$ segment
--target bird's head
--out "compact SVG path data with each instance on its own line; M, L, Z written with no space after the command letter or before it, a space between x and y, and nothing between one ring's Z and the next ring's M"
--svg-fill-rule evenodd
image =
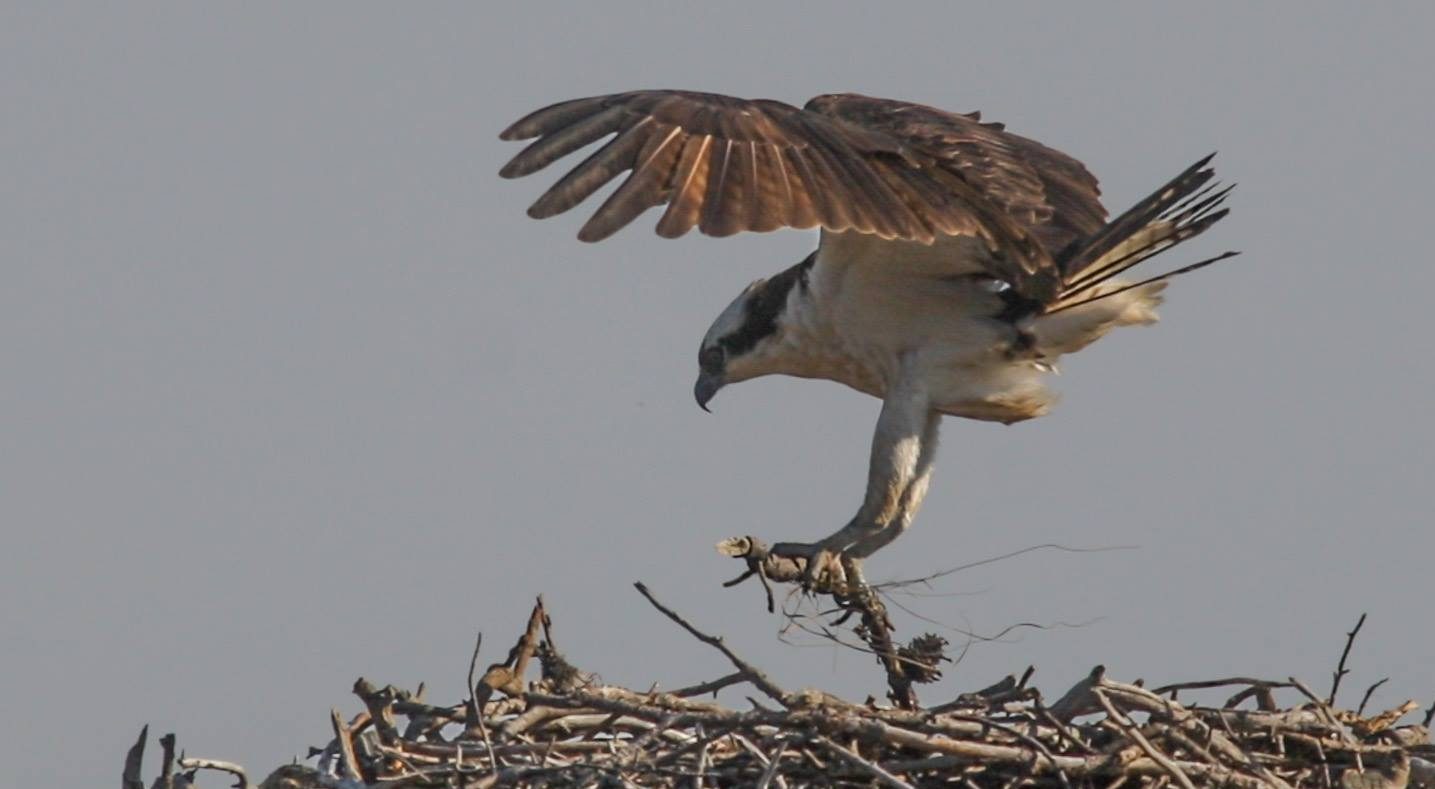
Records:
M810 258L770 278L754 281L716 317L703 339L698 356L700 371L694 390L697 405L708 411L707 404L723 386L763 375L784 371L784 357L791 353L782 342L790 299L796 289L805 293L807 274L815 257Z

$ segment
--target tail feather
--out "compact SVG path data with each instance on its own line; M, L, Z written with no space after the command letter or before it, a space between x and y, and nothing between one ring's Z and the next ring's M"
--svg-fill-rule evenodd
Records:
M1086 305L1092 302L1116 296L1132 290L1159 283L1163 286L1165 281L1177 276L1197 270L1241 254L1236 251L1229 251L1134 283L1113 282L1108 281L1083 290L1079 299L1065 299L1053 307L1045 310L1043 315L1050 315ZM1112 285L1111 289L1102 288L1103 285Z
M1215 172L1205 166L1212 160L1213 153L1197 162L1158 190L1106 225L1086 240L1075 245L1059 261L1065 280L1060 296L1047 310L1047 314L1113 295L1118 292L1102 286L1141 262L1203 232L1229 212L1221 206L1235 185L1218 188L1219 184L1212 181ZM1126 287L1137 287L1205 266L1236 254L1229 253Z
M1108 282L1094 287L1085 300L1054 311L1048 311L1035 318L1030 328L1036 339L1035 346L1043 358L1054 361L1062 355L1076 352L1096 341L1117 326L1144 325L1158 321L1157 308L1161 303L1165 282L1145 283L1137 287L1125 286L1118 282Z

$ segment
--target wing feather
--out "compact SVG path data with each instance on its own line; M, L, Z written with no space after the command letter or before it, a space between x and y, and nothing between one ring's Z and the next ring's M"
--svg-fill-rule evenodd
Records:
M835 180L824 163L809 149L788 148L784 152L785 158L793 165L792 172L798 173L812 202L814 214L819 225L830 230L849 230L853 224L846 207L838 198L838 190L832 185Z
M836 231L872 232L871 220L864 217L861 201L852 200L841 182L844 176L820 145L809 145L795 153L807 164L812 175L812 188L824 198L824 208L827 212L822 219L822 227Z
M748 218L751 229L756 232L769 232L789 225L788 208L793 201L789 186L786 182L779 157L775 156L770 145L764 142L748 142L749 154L750 213Z
M628 129L596 151L552 186L529 208L528 215L534 218L546 218L568 210L584 200L618 174L630 168L632 159L642 148L646 142L644 131L652 120Z
M601 110L609 104L609 96L597 96L566 101L543 108L531 113L512 124L500 134L500 139L508 141L528 139L566 127Z
M818 95L801 109L781 102L684 91L648 90L570 100L531 112L501 132L505 140L535 139L500 170L503 177L525 176L606 137L612 137L544 192L528 211L540 219L570 210L604 185L631 171L579 231L580 240L595 241L609 236L651 207L668 204L655 229L663 237L678 237L696 227L708 235L821 226L825 244L853 242L855 249L894 240L944 245L926 257L945 262L946 248L961 256L960 268L987 272L1010 283L1020 295L1048 307L1081 303L1095 288L1144 259L1196 235L1224 216L1224 191L1214 191L1204 159L1108 225L1096 179L1075 159L972 114L957 114L914 103L849 94Z
M658 234L673 238L695 227L716 236L789 227L813 227L930 244L940 235L975 235L985 240L994 260L1017 256L1004 267L1022 271L1053 269L1045 248L1031 240L1025 220L1039 217L1038 207L1007 199L997 186L1009 182L1013 195L1033 192L1040 178L1015 171L1008 161L985 158L989 181L964 179L973 153L925 145L929 140L896 121L876 122L873 118L911 106L892 101L883 105L824 102L820 96L804 110L779 102L679 91L639 91L567 101L529 114L502 132L505 139L537 138L500 171L505 178L527 175L611 134L615 136L546 191L529 210L530 215L544 218L571 209L606 183L632 171L584 225L579 238L590 241L608 237L650 207L669 204L657 226ZM999 133L965 116L951 116L972 127L989 136Z
M548 135L529 145L509 162L499 173L506 178L522 177L542 169L558 159L590 144L622 128L625 115L622 107L614 106L583 118Z
M787 198L785 205L786 213L786 223L793 228L810 228L820 224L813 200L806 183L789 158L789 151L778 146L769 144L775 166L782 176Z
M716 236L725 236L737 231L737 227L729 228L733 205L729 202L735 198L731 169L734 141L730 138L715 141L710 157L709 173L707 193L704 199L699 226L703 233Z
M832 230L851 230L865 234L875 233L871 211L865 196L857 192L851 176L842 166L821 138L812 139L802 150L802 156L813 165L813 171L818 179L818 188L831 196L830 208L834 211Z
M672 125L663 133L654 133L641 151L632 174L605 201L581 229L579 237L586 241L596 241L608 237L647 209L660 204L666 199L669 178L683 150L683 134L681 128Z
M1096 179L1076 160L1035 141L1007 131L1001 123L981 123L979 113L959 114L909 102L849 94L830 94L812 98L804 108L889 135L946 163L984 196L1036 236L1053 255L1071 241L1099 230L1106 216Z
M713 139L711 135L690 135L685 143L675 171L673 194L667 209L657 225L656 232L662 237L675 238L685 234L698 224L703 199L707 185L707 177L710 160L709 153Z

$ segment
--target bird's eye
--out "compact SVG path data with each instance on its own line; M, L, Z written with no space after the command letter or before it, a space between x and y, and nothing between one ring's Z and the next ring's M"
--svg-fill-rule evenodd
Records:
M699 355L699 363L701 368L708 371L719 371L723 367L724 357L723 349L719 346L712 346L702 350Z

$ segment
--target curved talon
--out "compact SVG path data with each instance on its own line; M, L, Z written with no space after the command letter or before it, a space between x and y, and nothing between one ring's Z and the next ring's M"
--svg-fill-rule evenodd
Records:
M862 570L862 559L848 555L841 555L840 560L848 589L865 589L869 587Z
M803 561L801 584L804 591L834 593L844 592L855 586L867 586L861 571L861 560L838 550L833 550L822 543L777 543L771 547L771 555Z
M800 584L805 591L812 591L823 578L823 569L833 563L833 556L818 543L810 543L782 542L772 545L771 554L780 557L802 561Z
M816 548L809 557L803 575L803 587L812 592L822 585L835 589L843 588L846 583L845 571L842 565L840 554L821 548Z

